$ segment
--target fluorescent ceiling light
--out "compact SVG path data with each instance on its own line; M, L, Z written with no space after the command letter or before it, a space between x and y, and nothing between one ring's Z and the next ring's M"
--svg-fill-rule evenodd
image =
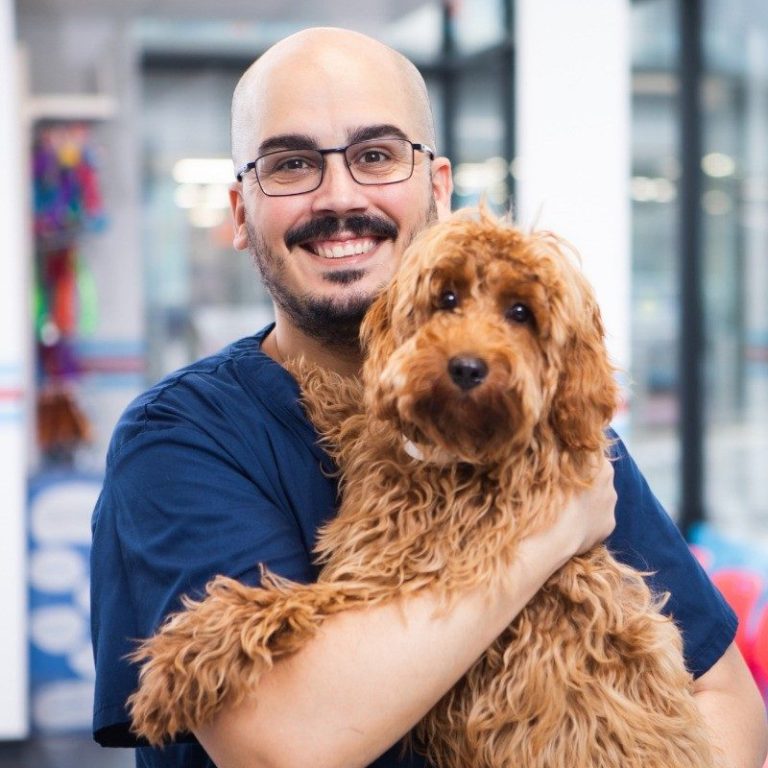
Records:
M701 163L704 173L711 177L718 178L724 178L734 174L736 166L735 160L730 156L722 153L714 152L704 156Z
M198 184L227 184L235 181L233 166L231 159L227 158L185 158L178 161L174 164L172 174L174 179L177 183Z

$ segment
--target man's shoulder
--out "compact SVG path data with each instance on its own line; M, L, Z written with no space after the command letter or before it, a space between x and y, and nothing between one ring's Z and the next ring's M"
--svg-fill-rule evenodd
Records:
M275 411L281 408L295 412L298 391L296 383L285 370L269 358L260 348L265 330L255 335L238 340L216 353L200 359L167 375L132 401L124 411L114 431L110 453L120 449L128 441L147 432L175 429L207 430L211 426L240 421L247 413L249 423L270 422L275 416Z
M227 385L236 384L229 392L230 396L235 397L243 391L244 385L248 380L244 369L251 373L257 372L270 366L270 360L261 349L261 333L240 339L215 353L197 360L168 374L134 400L127 410L144 408L174 397L187 398L204 393L209 390L224 389Z

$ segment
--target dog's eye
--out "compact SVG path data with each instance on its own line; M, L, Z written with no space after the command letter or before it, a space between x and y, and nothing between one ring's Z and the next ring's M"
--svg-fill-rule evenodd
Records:
M449 289L442 292L437 299L437 308L444 310L453 310L459 306L459 298L455 291Z
M532 312L530 310L526 305L518 302L513 305L506 311L505 316L507 320L516 323L524 324L530 322L533 318Z

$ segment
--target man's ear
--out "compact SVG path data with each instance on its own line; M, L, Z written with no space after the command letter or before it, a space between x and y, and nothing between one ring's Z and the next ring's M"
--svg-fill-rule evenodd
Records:
M242 192L242 186L239 181L230 185L229 192L230 205L233 218L233 246L236 250L243 251L247 250L249 243L247 230L245 220L245 210Z
M431 170L431 174L432 190L438 213L438 220L443 220L449 216L451 212L451 198L453 191L453 185L451 165L449 158L439 156L432 161Z

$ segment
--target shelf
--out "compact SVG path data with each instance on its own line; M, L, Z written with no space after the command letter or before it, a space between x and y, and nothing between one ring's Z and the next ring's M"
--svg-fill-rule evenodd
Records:
M108 120L114 118L117 113L117 103L115 99L109 96L84 94L60 95L31 95L26 101L26 117L30 123L43 120L54 120L91 121Z

